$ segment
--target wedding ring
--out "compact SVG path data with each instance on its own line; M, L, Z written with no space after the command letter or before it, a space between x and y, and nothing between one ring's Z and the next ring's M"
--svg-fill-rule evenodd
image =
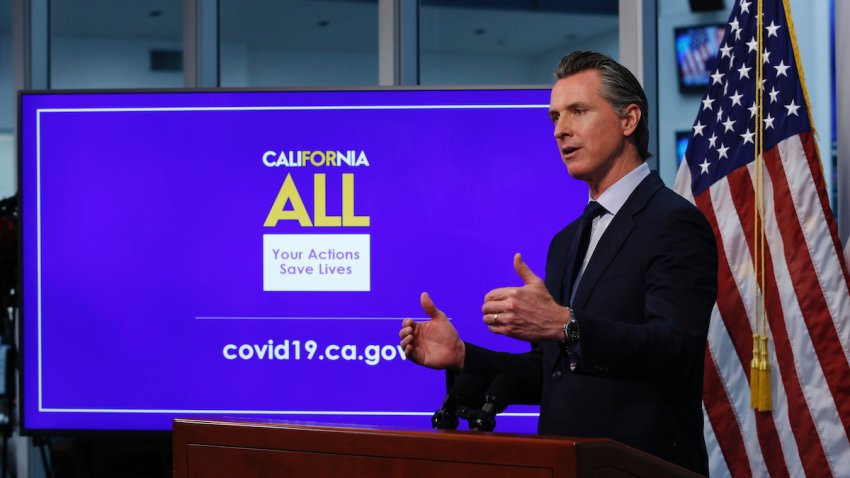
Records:
M497 320L498 314L493 314L492 318L492 322L495 323Z

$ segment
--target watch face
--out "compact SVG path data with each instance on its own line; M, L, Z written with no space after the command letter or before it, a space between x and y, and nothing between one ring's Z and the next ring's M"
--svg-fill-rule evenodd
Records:
M578 342L580 338L580 334L578 324L575 320L571 320L565 327L565 331L566 339L569 344L573 344Z

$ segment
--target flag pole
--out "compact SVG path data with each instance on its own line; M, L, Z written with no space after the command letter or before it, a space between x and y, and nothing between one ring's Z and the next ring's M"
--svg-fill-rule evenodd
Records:
M754 151L755 187L754 232L753 244L754 252L753 257L756 286L755 303L755 330L753 336L753 356L750 374L751 407L758 411L766 412L772 410L771 397L771 384L768 348L767 322L765 309L766 275L765 267L766 261L765 226L764 222L766 203L764 180L764 90L762 86L764 75L763 0L757 0L756 37L757 44L755 58L755 99L756 107L755 124L756 139Z

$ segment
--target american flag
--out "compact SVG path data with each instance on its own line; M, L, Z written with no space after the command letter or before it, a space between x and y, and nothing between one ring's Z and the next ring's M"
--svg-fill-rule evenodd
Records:
M719 296L711 320L705 364L704 396L705 434L712 476L850 476L850 278L827 197L787 4L781 0L763 0L762 45L759 49L756 0L739 0L732 10L711 82L703 98L676 181L675 189L702 209L716 233L719 257ZM753 355L753 336L762 320L756 314L754 212L757 195L754 155L756 144L756 62L762 62L764 190L763 230L765 235L764 313L766 317L771 381L772 411L762 412L750 409L750 366Z

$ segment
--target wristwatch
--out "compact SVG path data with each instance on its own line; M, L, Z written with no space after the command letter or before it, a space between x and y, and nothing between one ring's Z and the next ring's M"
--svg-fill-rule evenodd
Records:
M570 321L563 326L563 328L565 339L565 345L573 345L579 342L580 338L580 332L579 325L575 318L575 315L572 309L573 308L569 308L570 314Z

